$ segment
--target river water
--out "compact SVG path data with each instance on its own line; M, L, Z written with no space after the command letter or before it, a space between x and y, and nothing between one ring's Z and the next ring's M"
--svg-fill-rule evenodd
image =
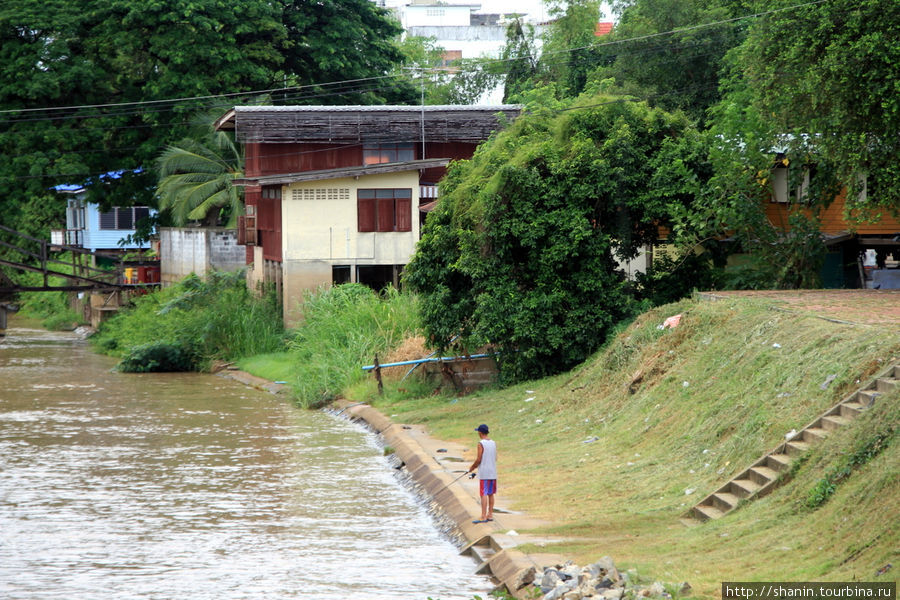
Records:
M437 529L423 506L400 484L372 434L336 416L296 408L286 400L210 374L123 374L112 372L113 359L95 354L72 334L19 328L13 322L6 338L0 338L0 599L264 599L470 599L474 593L484 596L491 586Z

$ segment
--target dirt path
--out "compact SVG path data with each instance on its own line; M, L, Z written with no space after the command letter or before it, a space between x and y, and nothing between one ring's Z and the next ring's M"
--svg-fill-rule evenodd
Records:
M773 299L785 309L815 315L820 317L871 325L900 325L900 290L798 290L770 291L738 291L706 292L700 295L708 298L753 297Z

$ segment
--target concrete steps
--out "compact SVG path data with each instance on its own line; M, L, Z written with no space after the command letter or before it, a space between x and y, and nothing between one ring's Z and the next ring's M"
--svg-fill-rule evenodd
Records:
M687 517L703 521L719 518L738 508L741 504L766 494L776 487L789 472L793 461L810 449L814 445L823 441L834 431L849 424L858 416L873 405L879 396L896 389L900 384L900 363L892 365L864 387L851 394L816 418L808 425L774 449L759 459L749 467L690 509Z

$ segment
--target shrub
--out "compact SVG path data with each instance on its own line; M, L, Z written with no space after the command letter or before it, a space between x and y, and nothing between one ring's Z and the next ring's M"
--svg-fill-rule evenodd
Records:
M164 372L193 371L196 365L195 357L190 350L180 345L167 342L154 342L133 347L117 366L118 370L125 372Z

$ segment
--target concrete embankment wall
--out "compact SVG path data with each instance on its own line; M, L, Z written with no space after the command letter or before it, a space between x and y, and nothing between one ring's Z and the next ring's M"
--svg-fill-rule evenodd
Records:
M479 571L488 573L517 597L523 597L528 588L528 572L533 573L536 565L533 560L523 553L513 549L503 549L501 543L493 537L498 532L495 523L476 524L471 521L480 518L480 502L454 481L459 475L453 474L419 443L411 433L369 405L351 405L346 403L340 407L345 415L365 423L382 437L385 444L391 446L410 476L456 526L468 543L467 548L477 545L495 550L486 561L478 567Z
M512 548L505 548L501 527L497 522L476 524L471 521L480 518L480 501L465 489L459 479L461 469L450 470L436 458L435 450L425 448L414 428L397 424L369 405L339 401L334 406L344 416L363 423L380 436L385 445L392 447L411 478L455 526L466 543L462 551L474 550L478 547L488 549L483 563L477 566L477 572L489 574L517 598L525 598L532 590L529 577L538 566L533 558ZM222 370L218 374L256 388L279 394L285 385L268 381L238 370ZM456 463L465 468L469 463ZM476 550L472 556L480 555Z

